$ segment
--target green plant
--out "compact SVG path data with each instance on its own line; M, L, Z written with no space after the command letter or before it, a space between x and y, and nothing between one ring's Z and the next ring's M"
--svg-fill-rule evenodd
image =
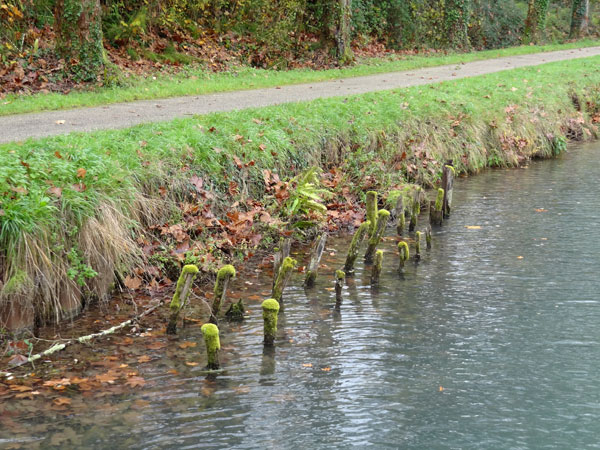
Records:
M323 202L327 198L331 197L331 192L321 187L320 176L320 169L317 167L311 167L290 181L290 184L294 186L285 205L285 209L287 216L291 217L301 215L307 216L314 213L321 214L327 209Z
M98 274L94 269L84 262L81 253L74 247L68 252L67 257L70 266L67 271L67 275L70 279L75 281L81 287L85 286L87 279L95 278Z

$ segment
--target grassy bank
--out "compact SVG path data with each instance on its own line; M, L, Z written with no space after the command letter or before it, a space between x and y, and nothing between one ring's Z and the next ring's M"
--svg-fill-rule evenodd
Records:
M66 95L58 93L38 94L27 96L9 95L0 101L0 116L5 115L93 106L122 102L232 91L242 89L253 89L353 77L373 74L407 70L476 61L505 56L510 56L594 46L600 44L599 40L584 40L565 44L526 46L476 52L403 56L392 56L388 58L376 58L363 60L354 66L320 71L304 70L277 71L246 68L228 72L216 73L207 72L201 69L188 68L175 75L159 75L155 77L135 78L126 81L127 85L120 87L107 87L86 91L74 91Z
M116 273L129 274L124 283L132 287L159 286L173 278L182 262L195 263L208 273L225 261L237 263L259 245L271 243L282 229L298 230L313 224L333 229L355 224L362 216L357 208L368 188L385 193L412 185L433 186L439 181L443 162L452 159L458 173L474 173L487 167L516 166L533 158L555 156L565 149L567 139L582 140L597 137L600 118L600 57L596 57L509 71L468 79L373 94L217 114L122 130L72 135L0 146L0 250L1 302L30 306L46 319L59 317L58 310L69 299L105 297ZM312 185L291 178L314 166L325 171ZM326 189L331 193L325 213L310 203L312 194L324 199Z

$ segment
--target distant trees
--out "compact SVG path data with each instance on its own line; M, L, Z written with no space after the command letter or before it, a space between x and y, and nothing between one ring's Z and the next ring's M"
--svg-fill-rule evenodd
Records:
M54 26L56 37L56 49L59 55L65 59L67 66L72 73L75 79L82 81L92 81L96 79L103 66L103 39L100 0L56 0L54 8Z
M525 22L525 26L523 36L523 43L527 44L530 43L538 43L545 28L547 11L548 9L549 0L529 0L527 17Z
M589 21L589 10L590 4L589 0L573 0L570 32L569 37L572 38L578 38L587 32Z
M444 17L444 29L448 46L454 48L466 49L469 47L468 28L469 14L470 16L469 0L445 0Z

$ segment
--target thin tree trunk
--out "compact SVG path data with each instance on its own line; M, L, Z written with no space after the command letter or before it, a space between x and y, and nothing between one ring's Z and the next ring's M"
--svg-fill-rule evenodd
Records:
M528 12L525 25L523 37L523 43L527 44L532 43L539 43L545 28L547 11L549 2L549 0L529 0Z
M103 68L103 42L100 0L57 0L54 11L56 40L56 50L65 61L75 79L82 81L94 81Z
M339 0L337 13L338 17L337 22L336 40L337 48L337 56L340 63L345 64L354 61L354 55L351 46L351 0Z
M570 32L570 38L574 39L579 38L583 35L587 33L589 22L589 0L573 0L572 9L572 14Z

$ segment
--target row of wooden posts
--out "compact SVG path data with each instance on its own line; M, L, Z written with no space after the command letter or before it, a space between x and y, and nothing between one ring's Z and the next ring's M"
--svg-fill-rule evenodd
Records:
M335 272L336 307L340 306L345 278L354 272L354 267L362 243L368 237L364 260L366 264L372 265L371 276L371 286L378 283L383 263L383 250L376 250L387 228L391 212L384 209L378 210L376 192L368 191L366 197L366 219L356 231L351 242L343 269ZM264 326L264 346L274 346L277 329L277 318L282 305L283 292L297 264L296 260L290 257L291 239L282 239L278 250L274 256L274 273L271 297L262 303ZM216 370L220 368L219 357L220 342L217 317L224 302L228 284L237 272L232 265L226 265L218 271L214 289L214 295L209 323L204 324L201 328L205 341L208 359L207 369ZM450 163L443 168L442 185L437 192L436 199L429 202L429 218L430 222L425 231L426 244L428 249L432 246L431 226L440 226L445 218L449 217L452 200L454 169ZM188 302L193 281L199 270L195 265L185 265L176 286L176 290L170 305L170 318L167 328L167 334L176 334L179 315ZM401 194L394 209L397 220L396 228L399 236L403 236L406 226L406 216L409 216L408 232L413 232L416 228L420 211L422 190L418 188L413 191L410 208L406 208ZM322 233L314 242L304 281L305 289L314 286L321 258L325 248L327 233ZM241 321L244 317L244 306L241 299L238 303L232 303L226 314L228 320ZM399 271L403 270L405 264L410 258L409 246L406 241L400 241L398 245L399 255ZM416 230L414 259L417 262L421 257L421 244L422 232Z

